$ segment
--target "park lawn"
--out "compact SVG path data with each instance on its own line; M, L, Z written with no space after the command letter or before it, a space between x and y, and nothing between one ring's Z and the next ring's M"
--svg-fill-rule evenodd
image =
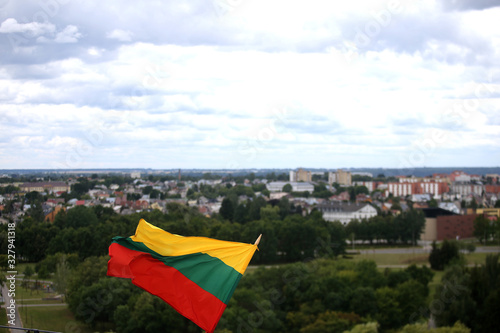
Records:
M392 244L392 245L385 243L375 243L373 244L355 244L354 249L354 251L360 250L383 249L390 249L403 248L405 249L414 247L417 249L421 249L422 247L418 245L414 246L410 244ZM347 244L347 250L353 250L352 248L352 244Z
M396 265L410 265L414 263L418 265L429 264L428 258L429 256L428 254L416 253L387 254L377 253L366 253L360 254L352 255L353 260L357 261L362 260L371 260L375 261L377 265L387 266ZM492 253L475 253L465 254L463 255L466 260L468 265L480 264L484 264L487 255Z
M35 269L36 263L18 263L17 262L15 271L16 270L18 274L24 274L25 269L26 269L29 265L34 273L35 271Z
M17 302L21 302L25 299L35 299L48 297L52 297L56 295L55 293L47 293L42 290L38 289L39 290L33 290L23 287L20 285L20 281L17 281L15 298Z
M33 307L24 307L20 308L20 311L24 327L45 330L49 330L59 332L65 332L69 331L74 332L89 333L94 332L82 323L76 321L73 315L66 305L59 306Z
M18 299L17 304L23 305L40 304L64 304L63 300L42 300L40 297L39 299L19 300Z
M418 265L424 264L428 264L428 254L416 253L387 254L377 253L368 253L364 254L352 255L353 260L357 261L364 260L373 260L378 265L387 266L406 265L410 265L414 263Z
M428 303L431 304L429 303L433 300L436 293L436 289L437 285L441 283L442 278L444 274L444 271L437 271L433 270L434 275L432 280L430 281L428 286L429 288L429 292Z
M485 262L487 255L495 254L493 253L477 253L473 252L475 253L465 254L464 255L464 256L467 261L468 265L472 265L476 264L478 265L485 264Z
M8 325L6 313L6 309L3 307L1 308L0 309L0 325L6 326ZM0 333L9 333L9 330L6 328L0 328Z

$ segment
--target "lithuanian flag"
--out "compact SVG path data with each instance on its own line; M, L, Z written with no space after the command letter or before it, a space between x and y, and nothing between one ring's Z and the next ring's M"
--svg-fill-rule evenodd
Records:
M258 241L254 245L242 243L223 241L202 237L185 237L169 233L141 219L133 237L114 237L109 249L108 275L123 278L130 278L134 284L159 297L165 301L181 314L192 321L207 332L213 332L235 289L240 279L244 273L257 247Z

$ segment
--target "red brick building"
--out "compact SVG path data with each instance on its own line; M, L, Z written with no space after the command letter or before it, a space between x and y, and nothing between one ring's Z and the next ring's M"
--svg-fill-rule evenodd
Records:
M473 235L474 229L474 220L477 215L450 215L448 216L437 216L436 226L437 228L437 240L441 241L445 239L455 239L458 235L460 239L465 238L471 238L475 236Z
M473 214L465 215L459 215L447 210L440 208L425 208L421 210L424 213L426 222L424 230L421 235L421 240L426 241L441 241L445 239L456 239L458 235L460 239L473 237L474 226L473 222L477 215Z
M497 194L500 193L500 185L485 185L485 192L488 193L493 193Z
M430 182L424 181L426 182L401 183L393 182L387 184L386 196L388 196L390 193L397 197L418 194L431 194L434 196L440 195L449 191L449 187L447 183L443 182Z

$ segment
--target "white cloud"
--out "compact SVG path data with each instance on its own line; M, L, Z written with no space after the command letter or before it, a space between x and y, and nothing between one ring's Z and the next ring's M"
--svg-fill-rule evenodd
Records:
M43 43L47 43L52 42L60 44L72 43L76 43L82 36L82 34L78 31L78 27L77 27L73 25L68 25L61 31L56 34L54 38L48 38L44 36L39 37L36 42Z
M124 42L129 42L133 39L132 38L133 33L132 32L119 29L115 29L112 31L107 33L106 36L107 38L114 39Z
M201 2L172 2L152 3L140 11L132 4L115 16L119 3L111 0L104 3L68 4L63 15L54 16L51 23L18 23L20 16L13 16L0 24L0 33L37 36L30 52L12 52L4 37L0 59L7 59L0 70L0 113L3 133L15 133L12 138L3 134L0 146L0 164L11 165L6 156L19 156L20 166L28 162L31 153L38 167L48 166L50 155L62 165L79 162L79 166L210 167L225 167L235 161L239 167L293 167L306 162L315 167L348 166L395 166L414 144L436 129L447 133L450 143L439 147L445 156L451 156L454 150L475 151L489 164L498 164L500 160L487 154L498 139L498 94L488 90L466 120L449 114L473 95L475 87L486 82L493 90L499 72L500 34L492 28L499 9L491 8L478 11L443 11L435 1L402 2L403 11L391 15L389 24L382 26L367 46L355 45L356 30L377 21L376 16L388 9L388 1L345 3L314 1L305 5L301 1L234 2L232 10L218 15L211 6ZM88 134L98 130L99 143L92 142ZM446 159L436 159L428 163L448 163ZM469 162L464 152L463 165Z
M34 37L49 33L53 33L55 30L55 26L50 23L28 22L30 23L19 23L15 18L9 18L1 23L0 28L0 33L19 33L24 34L28 37Z

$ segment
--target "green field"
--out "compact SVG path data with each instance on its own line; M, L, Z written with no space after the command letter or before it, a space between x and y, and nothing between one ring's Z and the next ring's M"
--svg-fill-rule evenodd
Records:
M8 325L7 320L7 318L5 308L1 307L3 308L0 308L0 325L6 326ZM0 333L8 333L9 331L8 329L4 328L0 328Z
M429 265L428 258L428 254L418 253L391 254L373 253L368 253L366 254L360 254L352 255L353 260L357 261L362 260L371 260L375 261L377 265L382 266L389 266L410 265L414 263L418 265L425 264ZM464 257L469 265L480 264L484 263L486 257L489 253L473 253L469 254L464 254Z
M367 254L361 254L353 255L352 257L354 261L367 260L371 260L375 261L377 265L388 266L409 265L414 263L418 265L428 263L428 254L414 254L412 253L396 254L369 253Z
M17 284L16 289L16 297L15 297L17 302L21 302L26 299L38 299L55 296L55 293L46 293L45 291L41 290L34 290L21 286L21 281L17 281L16 284Z
M24 307L20 308L21 317L23 322L23 326L29 328L33 328L49 330L60 332L65 332L70 331L74 332L89 333L94 332L81 323L76 322L73 315L66 305L62 305L60 306L34 307Z

